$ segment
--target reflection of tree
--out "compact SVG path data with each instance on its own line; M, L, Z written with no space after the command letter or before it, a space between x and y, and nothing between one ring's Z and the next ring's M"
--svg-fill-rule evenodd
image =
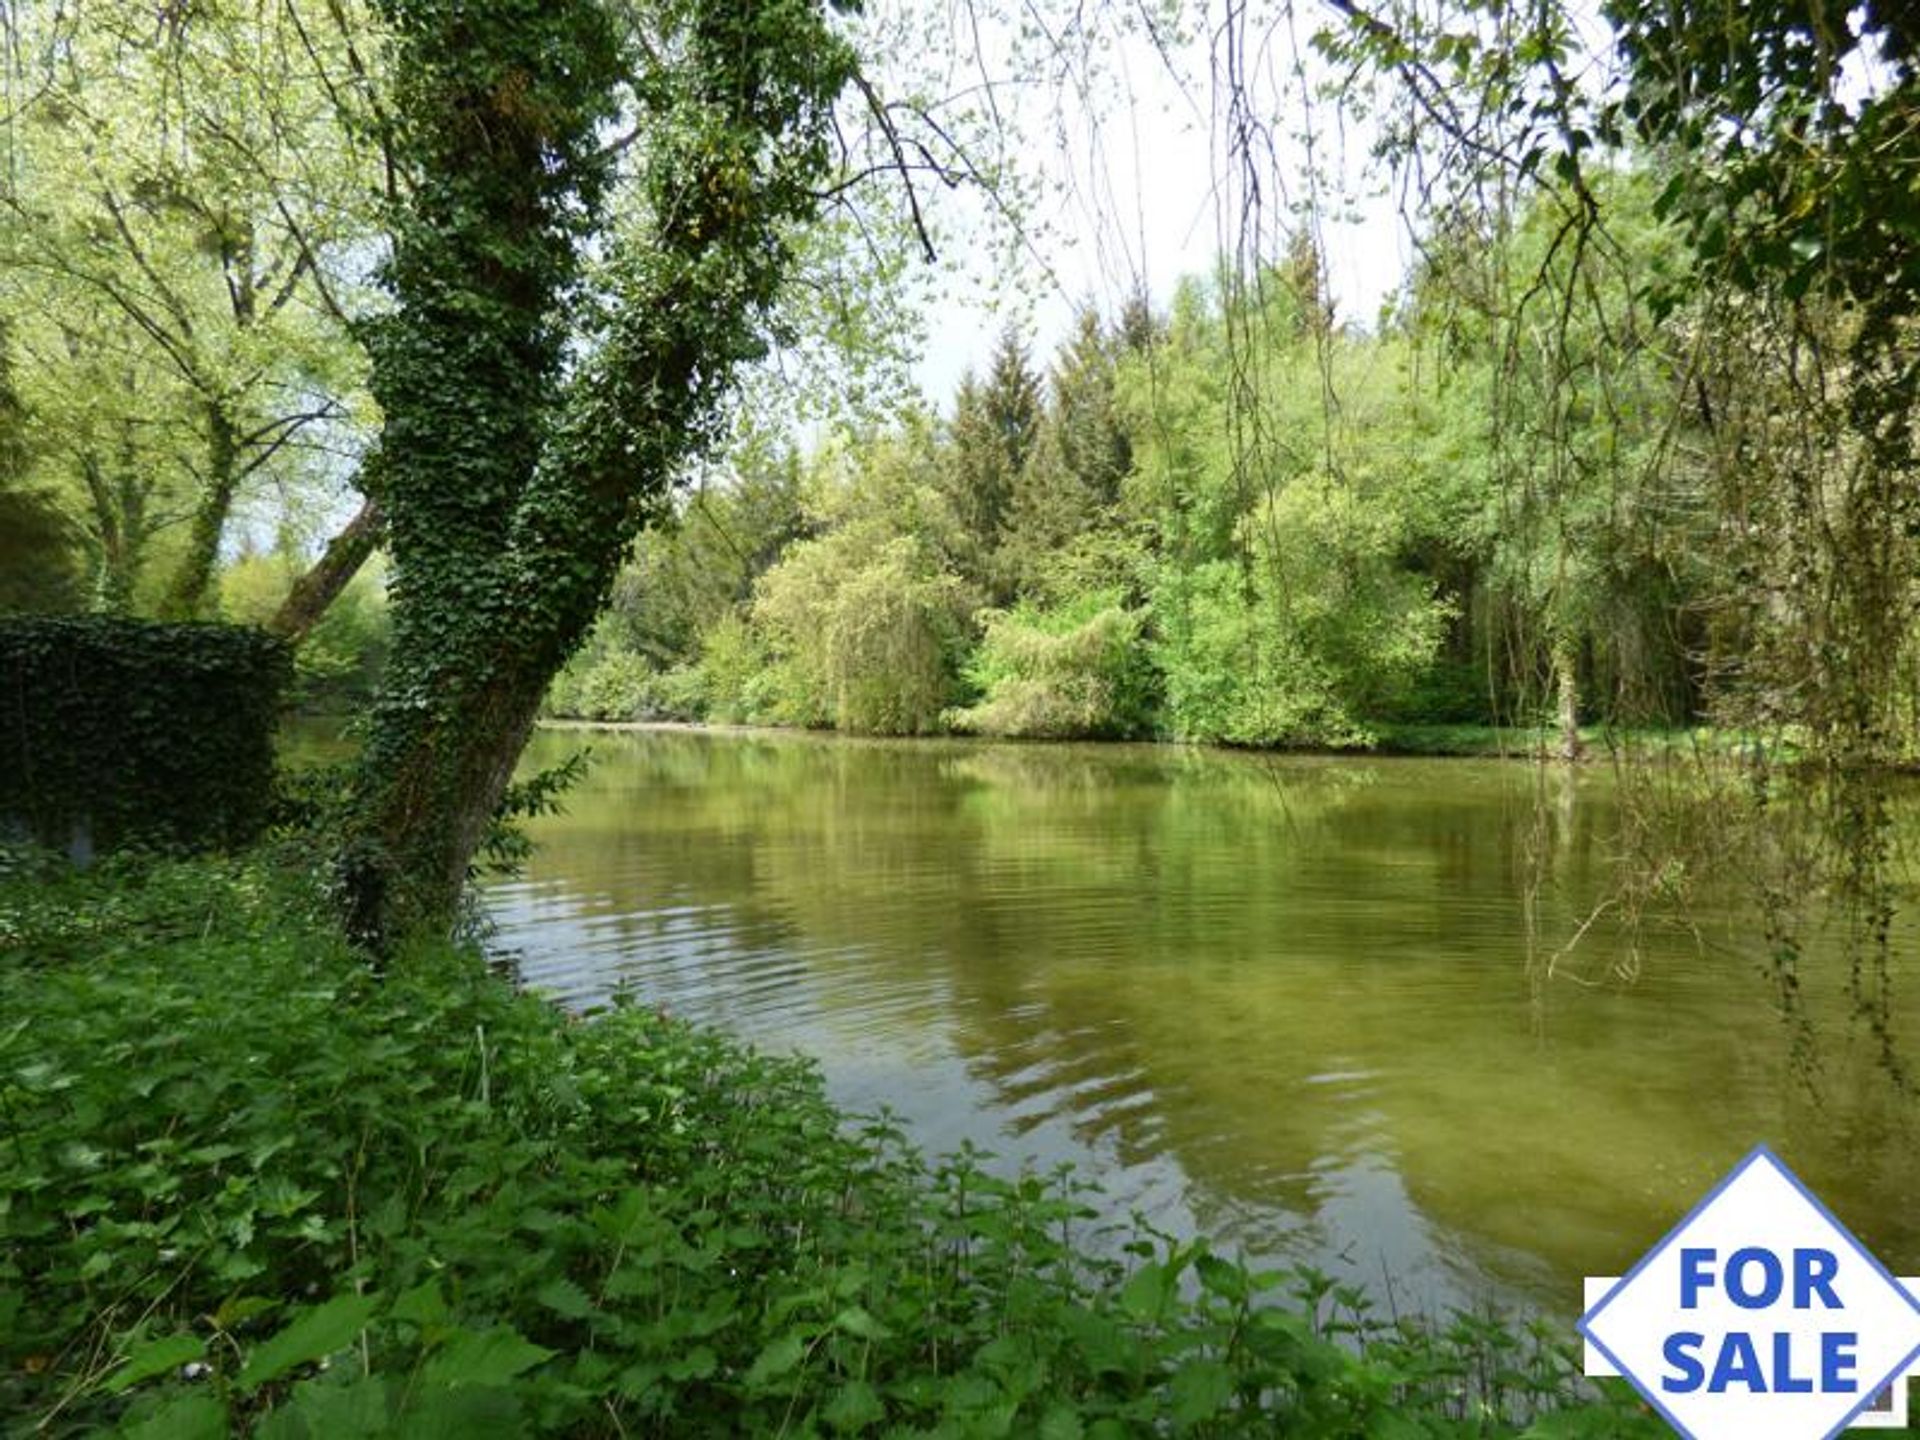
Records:
M665 959L719 992L720 1006L777 1003L838 1016L854 1038L880 1025L943 1034L1015 1128L1061 1123L1128 1166L1171 1154L1195 1184L1205 1224L1289 1214L1310 1217L1354 1203L1342 1187L1383 1166L1425 1218L1482 1256L1515 1252L1542 1258L1558 1283L1616 1268L1667 1226L1754 1139L1772 1139L1894 1264L1912 1261L1920 1223L1902 1218L1916 1163L1887 1133L1900 1113L1836 1091L1820 1117L1801 1116L1789 1100L1780 1035L1742 949L1643 926L1644 974L1635 986L1529 985L1523 890L1540 873L1534 923L1565 934L1606 894L1619 809L1606 775L1584 776L1542 841L1530 769L1493 764L1290 760L1140 747L853 743L815 738L665 734L595 741L600 764L563 819L542 826L534 876L564 877L577 906L642 928L694 906L725 916L721 946ZM1603 953L1626 938L1602 920L1584 942ZM1875 1164L1856 1166L1847 1146L1875 1138ZM1715 898L1696 884L1695 911L1712 917Z

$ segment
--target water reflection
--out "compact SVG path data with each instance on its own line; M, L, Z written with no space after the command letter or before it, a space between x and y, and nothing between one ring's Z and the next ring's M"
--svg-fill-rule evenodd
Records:
M1789 1077L1787 1039L1760 977L1739 876L1706 876L1681 927L1643 926L1637 983L1602 983L1629 940L1605 910L1552 980L1528 966L1530 905L1539 935L1571 935L1607 893L1619 802L1605 772L1542 778L1525 764L1260 758L1144 747L1051 747L648 732L541 736L529 763L549 764L590 743L596 765L564 816L538 821L529 873L491 892L500 937L531 984L582 1005L620 987L763 1044L817 1055L838 1098L860 1108L891 1105L930 1149L972 1140L1019 1164L1077 1160L1103 1179L1113 1203L1178 1232L1200 1227L1248 1251L1313 1260L1417 1307L1495 1298L1575 1310L1582 1273L1616 1273L1756 1140L1773 1142L1897 1270L1920 1270L1920 1227L1904 1203L1916 1177L1908 1109L1838 1035L1817 1107ZM1809 965L1812 1009L1844 1014L1844 976Z

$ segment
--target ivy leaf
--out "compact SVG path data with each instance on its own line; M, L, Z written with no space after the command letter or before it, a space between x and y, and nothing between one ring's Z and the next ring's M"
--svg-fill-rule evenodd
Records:
M377 1308L380 1298L375 1294L359 1295L343 1294L300 1314L294 1321L254 1350L238 1377L242 1389L255 1389L296 1367L334 1353L346 1347L357 1337Z

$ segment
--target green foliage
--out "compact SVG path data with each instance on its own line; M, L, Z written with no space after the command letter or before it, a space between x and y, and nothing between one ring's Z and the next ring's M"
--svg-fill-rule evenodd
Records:
M28 438L28 418L15 380L10 326L0 317L0 613L57 613L78 608L83 586L79 537L51 490L28 481L33 450Z
M774 669L761 634L739 615L729 612L704 634L696 672L707 719L731 723L746 723L773 715L779 702L775 690L781 676Z
M259 630L213 625L167 625L91 617L0 619L0 817L19 822L47 843L63 845L83 825L94 846L109 848L132 843L228 847L251 839L266 820L273 783L273 737L290 668L286 647Z
M606 722L687 721L701 718L705 711L703 679L691 666L662 671L638 655L617 648L589 646L556 676L547 697L547 711L556 717Z
M981 702L953 714L955 728L991 735L1039 738L1132 738L1152 732L1156 681L1143 638L1144 612L1127 608L1118 594L1093 592L1049 612L1024 604L1011 611L987 611L983 638L968 667L967 678L982 694Z
M805 1434L1463 1436L1656 1433L1628 1403L1587 1401L1563 1346L1466 1315L1428 1325L1373 1315L1362 1298L1317 1276L1251 1272L1195 1244L1102 1232L1088 1191L1064 1181L994 1176L976 1153L928 1167L884 1120L850 1124L825 1103L816 1074L628 1004L583 1024L485 974L476 956L433 945L379 981L318 922L319 899L281 872L252 861L158 867L0 886L0 1098L9 1156L0 1173L0 1412L24 1434L363 1436L453 1433L592 1436Z
M341 591L294 651L293 704L303 712L337 712L363 706L378 689L392 638L384 586L384 567L376 560L362 567ZM282 552L242 555L219 576L220 609L223 617L234 623L265 626L277 611L303 568L299 557Z
M1132 442L1116 401L1118 339L1105 330L1096 311L1083 310L1072 337L1062 346L1053 368L1050 400L1041 417L1036 438L1014 481L1011 503L996 568L1022 595L1044 593L1059 551L1086 532L1107 523L1132 463Z
M969 375L958 391L950 434L951 453L938 474L965 537L960 560L961 572L969 581L1001 601L1011 597L1011 577L998 557L1012 519L1017 490L1038 438L1041 416L1040 388L1017 330L1010 327L1002 334L986 380L978 383Z
M1143 734L1253 745L1364 745L1380 723L1540 724L1557 696L1573 718L1655 726L1697 718L1703 706L1717 535L1695 471L1673 460L1680 343L1652 324L1633 276L1674 269L1679 232L1655 216L1656 177L1630 170L1590 185L1609 210L1611 248L1565 244L1556 203L1542 196L1504 233L1456 215L1440 226L1402 311L1376 336L1334 326L1316 248L1303 234L1276 269L1185 284L1164 324L1136 305L1111 326L1087 311L1053 359L1044 403L1016 338L1003 337L991 377L962 384L948 425L911 415L890 429L830 435L798 474L748 453L733 476L644 542L602 640L672 670L699 656L707 705L717 718L919 731L928 727L939 652L963 682L945 723L997 734ZM1547 274L1549 292L1575 288L1585 299L1560 326L1500 340L1491 286L1505 272ZM949 599L913 587L941 575L997 605L960 625L938 617ZM892 673L916 691L895 713L877 713L877 694L855 695L858 722L842 717L839 698ZM868 616L851 612L868 570L910 578ZM1165 695L1165 705L1105 704L1117 689ZM872 630L849 639L848 619L872 620ZM1136 654L1118 672L1123 630Z
M1312 321L1318 301L1296 295L1285 277L1264 276L1257 285L1188 286L1177 301L1167 343L1152 361L1123 366L1120 392L1142 441L1127 503L1152 517L1159 549L1149 579L1155 657L1165 677L1165 728L1182 738L1249 745L1351 745L1368 743L1367 721L1388 710L1436 659L1452 604L1411 560L1438 524L1430 498L1437 486L1397 342L1319 335ZM1245 346L1255 347L1265 378L1235 428L1218 422L1245 371ZM1326 403L1329 389L1341 397L1337 414Z
M208 0L158 16L139 0L100 0L72 13L42 6L8 15L7 41L35 84L9 118L5 209L0 214L0 296L19 399L31 439L26 470L35 488L55 496L91 572L89 589L104 607L187 619L209 616L216 565L236 508L257 497L331 495L338 483L332 458L367 433L364 363L349 317L358 309L378 183L375 149L342 132L340 74L376 79L383 50L359 0L340 0L324 27L232 0Z
M703 634L748 600L756 579L778 561L785 547L809 534L801 459L791 450L770 454L750 440L732 449L724 483L710 483L679 498L672 513L644 531L614 585L609 609L598 629L595 639L650 659L658 669L689 661L700 651Z
M923 734L937 729L952 697L963 626L965 591L959 579L941 568L938 557L916 536L886 536L867 527L853 527L795 546L759 586L753 616L774 654L772 718L787 724L829 724L853 732L900 735Z
M72 528L48 492L12 486L0 474L0 615L19 613L59 613L79 609L84 590L82 570Z
M1236 744L1368 744L1367 716L1379 714L1432 660L1447 612L1426 580L1395 565L1401 536L1393 515L1338 484L1303 481L1290 486L1258 514L1253 560L1244 566L1216 560L1187 571L1171 570L1155 588L1153 603L1166 686L1168 723L1185 737Z
M1661 211L1684 219L1704 268L1721 269L1746 290L1777 287L1791 300L1818 293L1845 299L1868 313L1873 345L1899 344L1898 321L1920 308L1920 240L1912 220L1920 198L1911 181L1920 155L1913 122L1920 111L1920 56L1910 14L1901 6L1872 2L1842 16L1801 0L1768 0L1730 10L1711 4L1656 5L1643 0L1610 0L1602 7L1625 63L1625 94L1598 116L1601 128L1672 149L1683 161L1661 201ZM1897 176L1889 193L1880 192L1888 176Z

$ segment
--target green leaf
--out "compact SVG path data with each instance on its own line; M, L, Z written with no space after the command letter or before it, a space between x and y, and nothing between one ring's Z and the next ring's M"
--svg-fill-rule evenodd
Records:
M584 1319L596 1313L594 1305L581 1287L565 1277L558 1277L541 1288L536 1296L540 1303L561 1316L573 1319Z
M289 1402L277 1408L258 1427L255 1440L330 1440L335 1437L380 1435L388 1429L391 1404L389 1381L379 1376L369 1376L346 1385L327 1383L327 1379L304 1381L297 1385Z
M375 1294L360 1295L343 1294L302 1313L278 1333L254 1349L240 1373L239 1383L243 1389L254 1389L298 1366L337 1352L353 1342L378 1307L379 1297Z
M807 1349L806 1337L798 1332L790 1332L769 1343L758 1355L744 1378L747 1386L758 1387L793 1370L801 1361Z
M179 1396L143 1420L126 1425L120 1433L124 1440L224 1440L229 1431L226 1408L207 1394L193 1393Z
M203 1339L187 1334L180 1334L156 1340L131 1352L125 1366L111 1375L99 1388L105 1393L117 1394L145 1379L167 1372L204 1357L205 1345Z
M851 1335L872 1341L877 1341L890 1338L892 1332L862 1307L854 1306L843 1310L836 1316L833 1323L835 1328Z
M267 1297L256 1295L237 1295L223 1302L214 1315L214 1323L221 1330L231 1330L250 1319L274 1309L278 1302Z
M835 1432L845 1434L856 1433L881 1422L885 1417L885 1406L872 1386L864 1380L856 1380L841 1388L824 1410L823 1418Z
M1170 1388L1172 1418L1178 1428L1191 1427L1214 1416L1233 1395L1232 1375L1222 1363L1209 1360L1196 1360L1183 1365L1174 1375Z
M530 1342L511 1326L502 1325L484 1332L462 1331L453 1336L425 1367L424 1379L429 1385L456 1386L461 1385L500 1386L558 1353Z
M1056 1402L1044 1413L1038 1430L1039 1440L1084 1440L1085 1428L1081 1418L1071 1406L1064 1402Z
M1249 1290L1246 1272L1242 1267L1205 1252L1196 1256L1195 1266L1203 1286L1211 1293L1236 1302L1247 1300Z
M718 1370L718 1357L711 1347L701 1345L675 1356L664 1364L661 1371L670 1380L682 1382L692 1379L707 1379Z
M1434 1432L1429 1427L1406 1414L1388 1410L1374 1412L1368 1423L1366 1434L1367 1440L1424 1440Z
M1525 1431L1522 1440L1617 1440L1622 1435L1664 1433L1665 1428L1649 1417L1629 1417L1618 1410L1602 1406L1557 1411L1541 1418Z
M1122 1309L1135 1320L1145 1322L1156 1320L1161 1317L1172 1297L1174 1286L1173 1277L1167 1266L1155 1263L1143 1264L1128 1280L1119 1296Z
M390 1312L393 1318L424 1327L442 1324L449 1313L438 1279L431 1279L401 1294Z
M513 1391L494 1388L465 1387L455 1390L427 1389L414 1397L395 1428L409 1440L474 1440L478 1437L512 1437L528 1433L518 1396Z

